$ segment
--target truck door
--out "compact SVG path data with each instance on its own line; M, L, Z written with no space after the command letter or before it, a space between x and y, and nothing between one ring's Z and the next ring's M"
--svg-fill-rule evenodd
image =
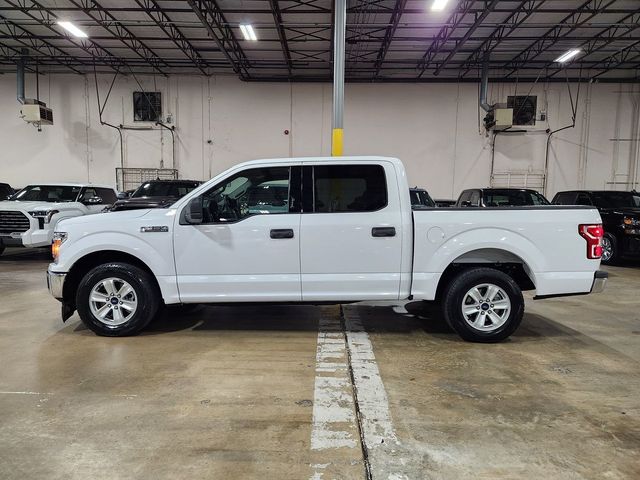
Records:
M399 295L402 248L402 220L397 182L392 165L384 162L365 163L359 161L351 163L330 164L309 162L303 168L303 211L301 221L300 243L302 282L302 296L304 301L341 300L370 300L397 299Z
M301 166L264 166L241 170L220 181L201 195L203 203L203 223L197 225L187 224L178 217L174 232L174 252L180 298L184 302L301 301L299 241ZM188 202L182 210L189 207Z

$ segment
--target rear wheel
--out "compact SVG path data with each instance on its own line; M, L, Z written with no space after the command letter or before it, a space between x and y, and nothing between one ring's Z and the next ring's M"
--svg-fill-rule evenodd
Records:
M498 342L510 336L520 325L524 311L524 300L520 289L513 279L503 272L489 268L474 268L463 272L453 279L444 292L443 301L443 312L447 322L464 340L485 343Z
M152 320L161 302L161 298L152 275L138 267L124 263L111 263L98 266L88 272L81 281L77 291L76 302L78 313L84 324L98 335L111 336L125 336L137 333L141 330Z
M617 241L615 237L609 233L605 233L602 239L601 243L603 251L601 259L602 263L607 264L611 264L615 263L618 259L618 252Z

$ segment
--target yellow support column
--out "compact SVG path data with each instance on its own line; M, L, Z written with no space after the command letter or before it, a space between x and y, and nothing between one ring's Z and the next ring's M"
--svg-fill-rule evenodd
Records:
M332 151L331 156L343 156L343 134L344 130L341 128L334 128L332 131Z

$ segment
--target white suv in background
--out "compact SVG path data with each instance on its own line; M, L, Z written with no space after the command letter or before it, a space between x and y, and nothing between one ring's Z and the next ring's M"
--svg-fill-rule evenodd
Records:
M63 219L97 213L101 212L105 207L114 203L117 199L115 190L108 186L88 184L54 183L50 184L36 184L27 186L5 201L0 201L0 254L9 246L42 247L51 245L54 230L58 222Z

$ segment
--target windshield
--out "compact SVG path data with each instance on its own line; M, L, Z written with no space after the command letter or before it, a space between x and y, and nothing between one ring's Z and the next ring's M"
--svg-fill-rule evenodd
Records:
M196 182L186 182L182 183L172 182L146 182L139 187L132 195L131 198L154 197L174 197L179 198L194 190L199 184Z
M615 192L594 192L592 196L595 206L601 208L636 208L640 207L640 194L635 194L631 192Z
M430 207L435 207L435 202L431 198L427 192L423 190L410 190L411 205L414 206L418 205Z
M518 190L486 190L484 193L484 204L488 207L511 206L544 205L549 205L549 203L544 196L534 191Z
M81 189L79 186L63 186L41 185L32 185L24 188L11 197L10 200L15 201L27 201L50 202L75 202L77 197Z

